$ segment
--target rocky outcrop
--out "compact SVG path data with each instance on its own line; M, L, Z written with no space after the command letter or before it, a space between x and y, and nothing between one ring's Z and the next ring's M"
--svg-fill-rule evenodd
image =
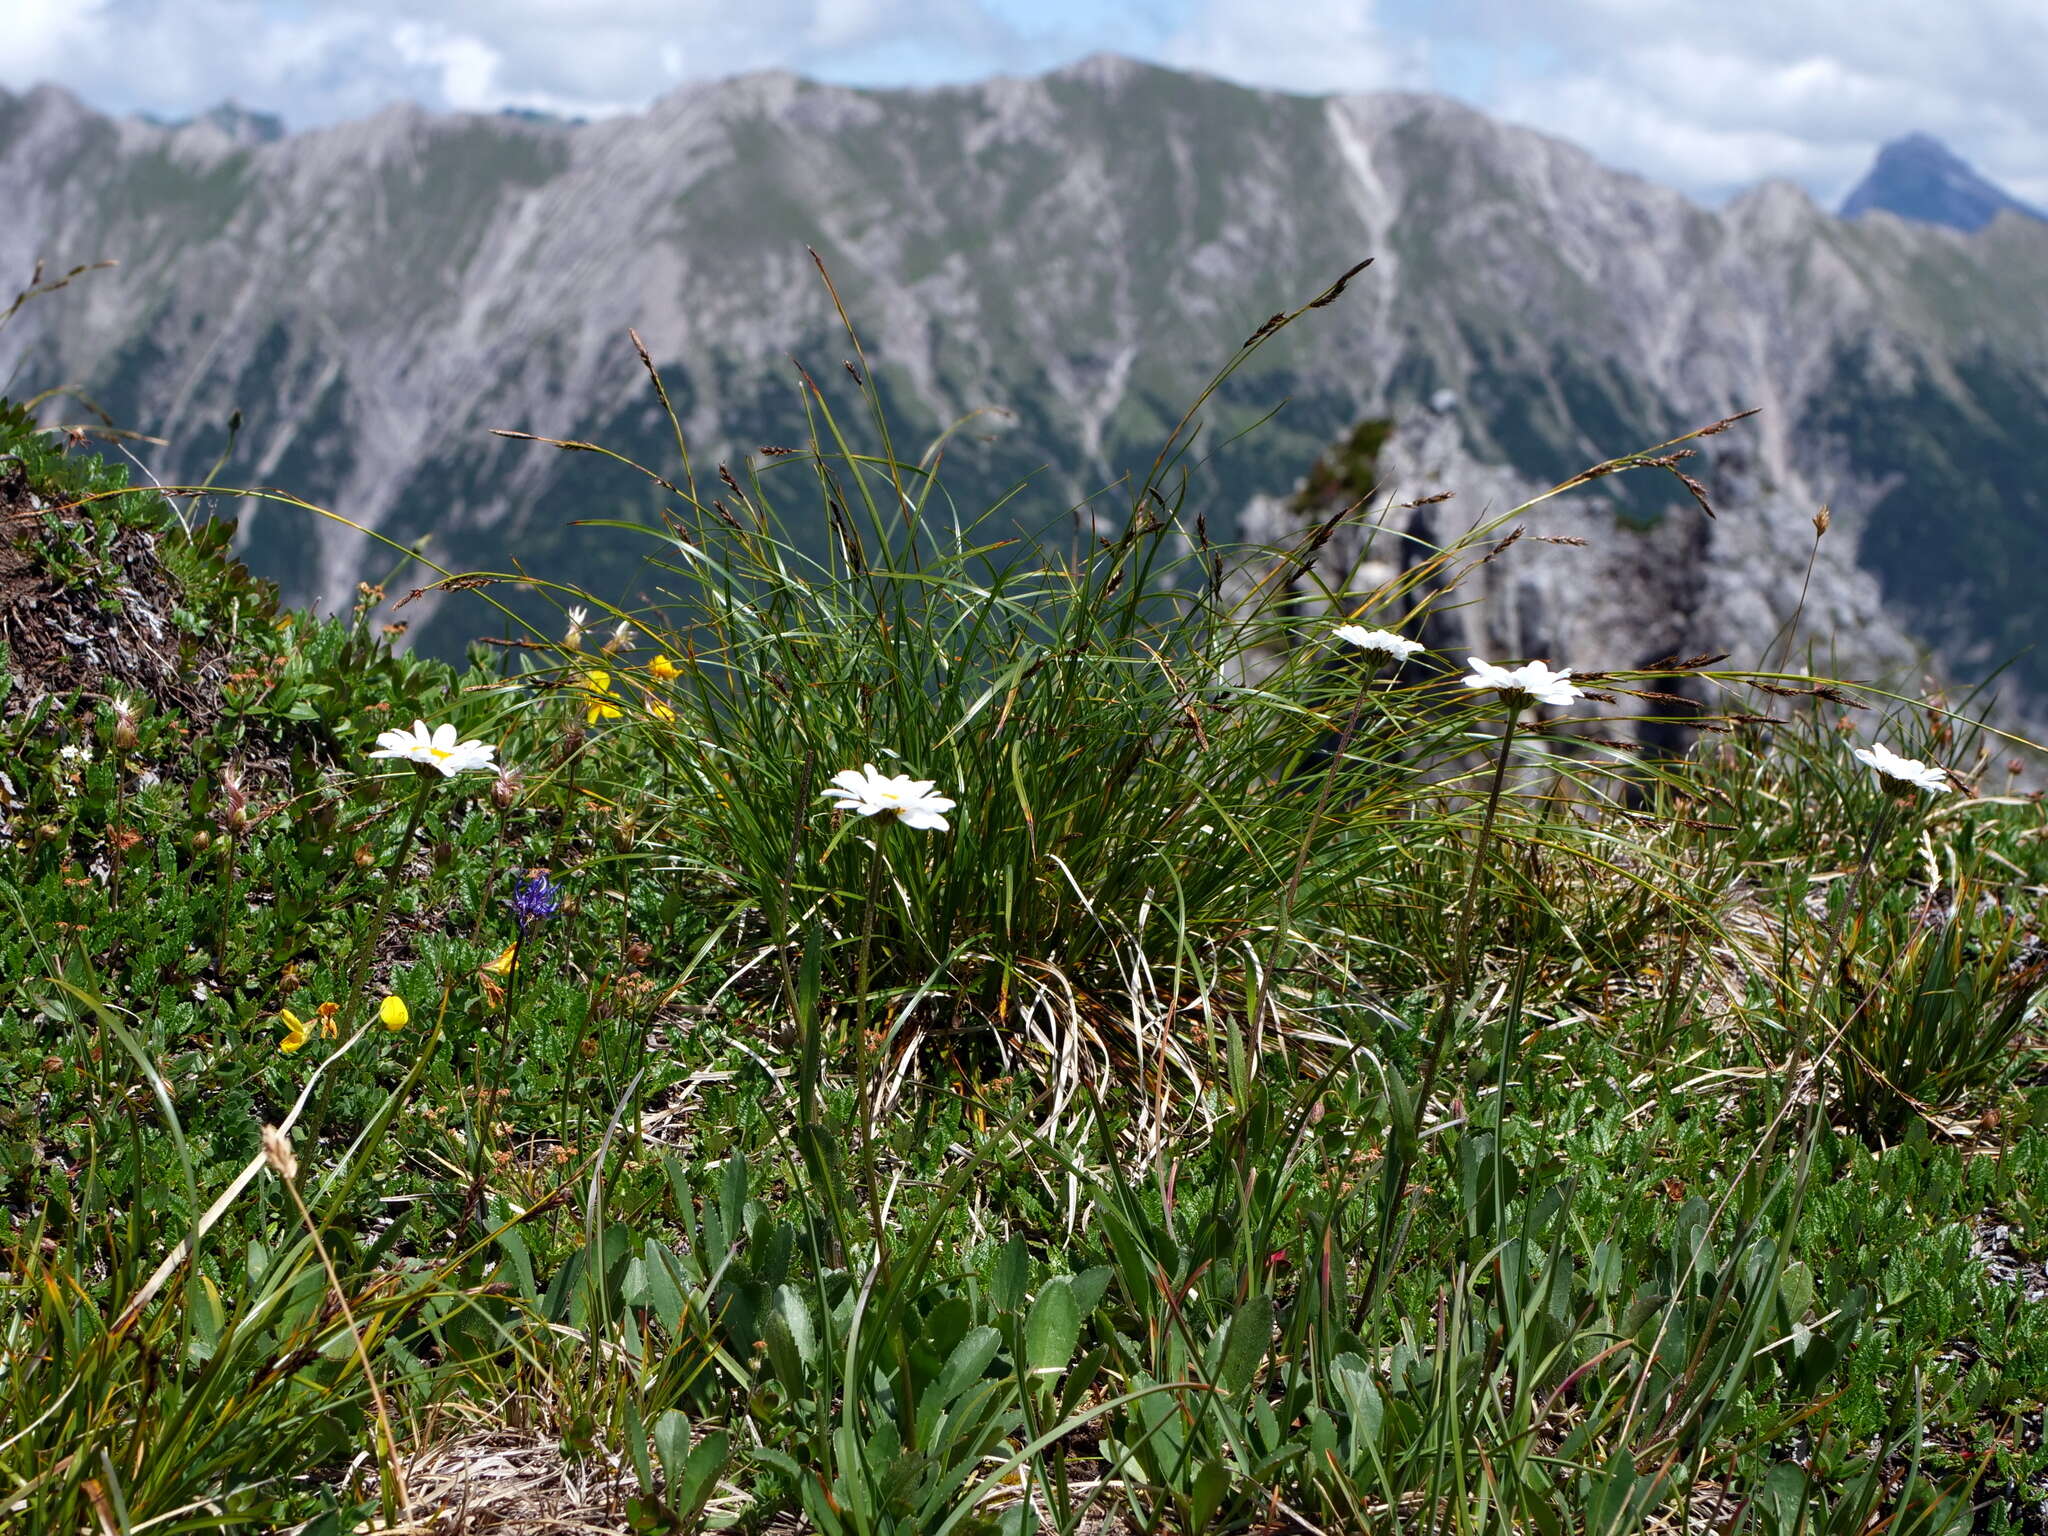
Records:
M1909 684L1916 682L1926 652L1885 607L1875 578L1856 563L1857 527L1831 513L1821 535L1805 486L1773 481L1738 424L1694 443L1695 456L1677 464L1733 511L1709 517L1681 488L1680 502L1647 521L1632 517L1608 476L1548 498L1549 486L1473 452L1461 402L1446 390L1431 407L1364 425L1329 451L1292 494L1253 497L1241 518L1246 534L1260 544L1302 549L1321 526L1337 525L1309 569L1291 575L1285 589L1302 615L1399 628L1448 658L1541 659L1582 671L1641 668L1667 658L1726 653L1732 665ZM1447 548L1461 551L1448 570L1462 572L1449 593L1441 576L1410 585ZM1265 572L1256 564L1238 577L1239 594ZM1627 475L1664 478L1665 470L1637 467Z

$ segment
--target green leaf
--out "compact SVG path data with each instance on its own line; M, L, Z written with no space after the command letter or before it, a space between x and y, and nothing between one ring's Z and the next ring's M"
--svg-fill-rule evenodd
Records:
M928 1399L935 1400L938 1407L946 1407L969 1385L981 1378L1000 1347L1001 1336L994 1327L982 1326L970 1330L952 1350Z
M804 1392L808 1368L815 1354L815 1336L809 1312L803 1300L791 1287L785 1285L777 1288L762 1321L762 1330L771 1366L779 1383L793 1399Z
M1206 1530L1230 1489L1232 1479L1228 1468L1219 1461L1205 1461L1196 1473L1189 1496L1190 1530L1197 1533Z
M1789 1319L1796 1321L1802 1317L1813 1303L1814 1287L1811 1270L1804 1261L1796 1260L1786 1266L1779 1278L1779 1295Z
M678 1333L684 1306L684 1297L677 1280L678 1261L664 1246L650 1239L643 1248L644 1273L647 1303L664 1329L672 1336Z
M991 1298L997 1310L1008 1313L1017 1312L1023 1307L1028 1289L1030 1265L1029 1252L1021 1235L1013 1235L1006 1244L998 1260L991 1287Z
M1336 1356L1330 1363L1329 1378L1350 1422L1350 1453L1354 1464L1365 1451L1379 1443L1383 1419L1383 1405L1367 1364L1356 1354L1344 1353Z
M691 1427L688 1417L678 1409L668 1409L657 1416L652 1429L652 1441L666 1478L673 1484L678 1478L689 1451Z
M747 1163L743 1152L735 1150L725 1162L721 1184L720 1212L724 1237L729 1243L743 1235L747 1188L749 1181Z
M1235 1398L1248 1390L1270 1345L1274 1313L1270 1296L1260 1292L1249 1298L1232 1317L1218 1373L1218 1385Z
M708 1432L690 1452L678 1485L671 1493L671 1501L687 1519L694 1517L716 1492L716 1481L728 1458L730 1446L730 1433L721 1429Z
M624 1434L641 1490L649 1492L653 1490L654 1480L647 1450L647 1437L637 1404L629 1394L623 1404Z
M1026 1370L1033 1375L1056 1374L1070 1362L1079 1339L1081 1315L1076 1304L1071 1281L1059 1276L1042 1286L1023 1327Z
M1808 1486L1808 1475L1802 1467L1788 1463L1780 1463L1771 1468L1754 1495L1755 1504L1762 1515L1767 1536L1789 1536L1795 1528Z
M1100 1305L1112 1277L1112 1270L1107 1266L1095 1266L1073 1277L1071 1284L1076 1305L1082 1317L1087 1317Z

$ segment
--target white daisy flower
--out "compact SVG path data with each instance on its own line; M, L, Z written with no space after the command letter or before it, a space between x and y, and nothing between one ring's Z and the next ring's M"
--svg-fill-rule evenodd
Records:
M945 830L948 824L943 813L955 808L956 800L932 793L936 781L917 781L905 775L883 776L871 762L859 770L847 769L834 775L833 787L823 792L824 797L833 799L837 808L854 812L862 816L892 815L904 826L918 830Z
M1585 691L1569 681L1571 669L1552 670L1543 661L1533 661L1517 668L1506 668L1475 657L1467 657L1473 672L1462 680L1467 688L1495 690L1509 704L1532 702L1559 706L1566 705L1583 696Z
M489 770L494 767L495 747L478 740L458 741L455 726L445 723L431 731L423 720L416 719L412 731L396 729L383 732L377 738L378 749L367 754L372 758L400 759L437 769L446 777L473 770Z
M1354 647L1383 657L1398 663L1425 649L1423 644L1387 630L1369 629L1353 624L1335 626L1333 633L1336 638Z
M1947 792L1951 787L1948 777L1942 768L1896 754L1881 742L1873 742L1870 747L1856 749L1853 755L1881 775L1904 785L1935 793Z

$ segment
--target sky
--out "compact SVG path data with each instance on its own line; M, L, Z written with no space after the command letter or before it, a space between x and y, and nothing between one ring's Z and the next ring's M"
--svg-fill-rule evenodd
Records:
M1770 176L1792 179L1830 205L1863 173L1879 144L1915 130L1931 133L2021 198L2048 206L2048 0L1300 0L481 0L0 0L0 84L15 89L53 80L102 110L182 118L229 99L302 128L366 114L399 100L466 112L515 107L591 117L635 110L692 82L772 67L854 85L932 85L1043 71L1105 49L1264 87L1316 93L1401 89L1437 91L1579 143L1604 160L1714 202Z

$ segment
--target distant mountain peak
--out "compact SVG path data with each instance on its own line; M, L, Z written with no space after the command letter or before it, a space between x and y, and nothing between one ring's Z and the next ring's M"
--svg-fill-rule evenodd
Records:
M1917 131L1882 146L1870 171L1841 204L1842 217L1853 217L1878 209L1901 217L1968 231L1978 230L2006 210L2048 221L2048 215L2017 199L1987 179L1933 136Z

